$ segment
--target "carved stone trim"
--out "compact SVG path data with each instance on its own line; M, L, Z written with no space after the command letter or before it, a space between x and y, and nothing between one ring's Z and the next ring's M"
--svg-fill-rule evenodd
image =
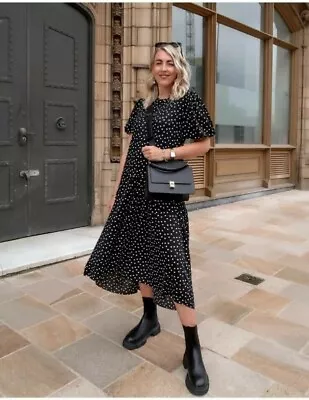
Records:
M112 69L112 88L111 117L111 125L110 156L111 163L119 163L121 155L122 131L122 90L123 74L122 70L123 56L122 45L123 47L123 3L112 3Z

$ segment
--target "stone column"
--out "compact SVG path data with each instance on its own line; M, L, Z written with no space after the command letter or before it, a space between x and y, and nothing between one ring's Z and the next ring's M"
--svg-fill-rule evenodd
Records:
M306 26L305 31L305 38L304 59L301 61L305 64L303 69L304 73L303 82L300 78L300 97L299 101L300 105L299 109L300 111L299 128L299 140L298 142L300 146L299 153L300 167L300 181L299 188L305 190L309 190L309 26ZM301 93L303 93L303 99L301 99ZM301 104L303 105L301 110ZM302 115L302 121L301 118L301 113Z

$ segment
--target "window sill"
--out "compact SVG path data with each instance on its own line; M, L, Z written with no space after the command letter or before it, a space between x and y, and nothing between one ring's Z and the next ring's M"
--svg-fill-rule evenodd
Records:
M271 149L296 149L296 146L295 146L284 144L280 145L271 145Z
M268 149L269 147L269 146L261 144L216 144L215 147L215 149L237 149L237 150L242 149L246 150L247 149Z

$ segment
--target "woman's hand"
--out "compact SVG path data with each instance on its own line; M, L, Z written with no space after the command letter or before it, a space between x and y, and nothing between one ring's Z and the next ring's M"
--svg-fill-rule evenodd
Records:
M155 146L145 146L142 148L142 152L145 158L150 161L163 161L164 159L164 151L161 149Z

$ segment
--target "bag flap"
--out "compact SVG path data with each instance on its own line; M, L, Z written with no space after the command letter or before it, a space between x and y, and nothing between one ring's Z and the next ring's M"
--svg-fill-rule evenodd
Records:
M164 162L149 162L149 166L154 169L158 170L162 172L172 172L179 171L187 167L188 167L188 165L185 161L181 160L172 160L174 161Z
M187 168L183 167L181 169L174 171L162 171L161 169L153 168L149 168L149 176L151 183L156 184L165 184L169 185L171 181L178 185L193 185L193 173L191 168L187 166Z

